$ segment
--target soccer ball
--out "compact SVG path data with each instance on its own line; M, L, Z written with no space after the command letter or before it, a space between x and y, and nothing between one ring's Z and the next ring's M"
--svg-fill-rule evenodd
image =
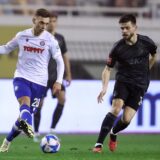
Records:
M41 140L40 146L43 152L46 153L55 153L59 151L60 147L60 143L58 137L52 134L47 134L49 135L44 136Z

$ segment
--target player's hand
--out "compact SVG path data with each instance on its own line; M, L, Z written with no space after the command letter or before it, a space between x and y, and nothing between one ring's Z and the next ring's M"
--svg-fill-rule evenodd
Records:
M55 82L53 86L53 96L55 94L59 94L60 89L61 91L61 87L62 87L60 83L56 82Z
M69 75L65 77L64 85L67 87L70 86L71 82L72 79L70 75Z
M97 98L98 103L102 103L103 102L103 98L106 93L106 91L102 90L99 94Z

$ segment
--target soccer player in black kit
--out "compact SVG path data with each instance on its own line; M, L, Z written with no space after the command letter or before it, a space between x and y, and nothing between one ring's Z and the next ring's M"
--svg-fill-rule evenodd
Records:
M57 105L54 111L51 124L51 131L49 132L53 133L55 132L55 128L62 114L65 102L65 86L69 86L71 82L71 74L70 63L69 58L67 52L67 48L65 40L63 36L55 31L56 30L58 15L55 11L51 13L50 22L47 28L47 29L50 33L54 35L54 36L57 40L59 44L64 62L65 66L65 75L64 80L65 78L65 84L62 84L62 90L57 93L53 93L53 89L52 87L56 80L57 74L57 66L55 61L51 57L48 67L48 76L49 74L48 80L47 89L51 89L52 93L52 97L58 99ZM43 104L43 99L40 103L40 106L36 109L38 109L36 113L34 115L34 126L35 132L34 141L37 142L39 141L38 136L39 138L39 127L41 116L41 111Z
M110 76L110 72L117 62L117 68L116 79L113 93L112 106L111 110L107 114L102 123L100 132L96 143L93 149L93 153L101 153L102 151L104 140L110 131L110 139L108 144L110 151L115 151L117 144L117 133L125 129L130 123L132 119L136 113L139 107L142 102L143 97L148 88L150 79L149 73L151 68L155 61L156 55L156 51L157 47L153 41L149 37L142 35L136 33L137 28L136 23L136 19L134 15L130 14L126 14L121 17L119 21L120 26L122 33L123 38L116 43L115 44L112 49L107 60L107 63L102 73L102 89L97 98L99 104L103 101L103 97L106 93ZM123 113L121 117L114 126L113 124L123 107Z

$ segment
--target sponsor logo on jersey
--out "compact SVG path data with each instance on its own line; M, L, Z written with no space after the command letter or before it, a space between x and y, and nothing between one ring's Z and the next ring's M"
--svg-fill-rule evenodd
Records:
M39 48L37 48L28 46L24 46L24 51L26 51L34 53L38 53L42 54L44 50L45 49Z

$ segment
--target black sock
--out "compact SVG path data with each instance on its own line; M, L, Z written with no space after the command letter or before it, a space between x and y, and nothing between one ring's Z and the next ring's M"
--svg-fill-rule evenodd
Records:
M64 105L63 105L59 103L58 103L55 110L53 114L52 121L51 128L55 128L61 116L63 111Z
M116 118L117 117L112 114L112 113L108 113L104 119L102 123L101 129L99 135L97 142L98 143L102 143L102 145L107 135L110 131L113 125Z
M35 132L39 132L39 128L41 116L41 107L39 107L38 106L37 111L34 115L34 130Z
M126 129L129 124L130 123L124 123L121 119L121 117L117 122L115 126L114 126L112 130L113 132L113 134L115 134L125 129L125 127Z

